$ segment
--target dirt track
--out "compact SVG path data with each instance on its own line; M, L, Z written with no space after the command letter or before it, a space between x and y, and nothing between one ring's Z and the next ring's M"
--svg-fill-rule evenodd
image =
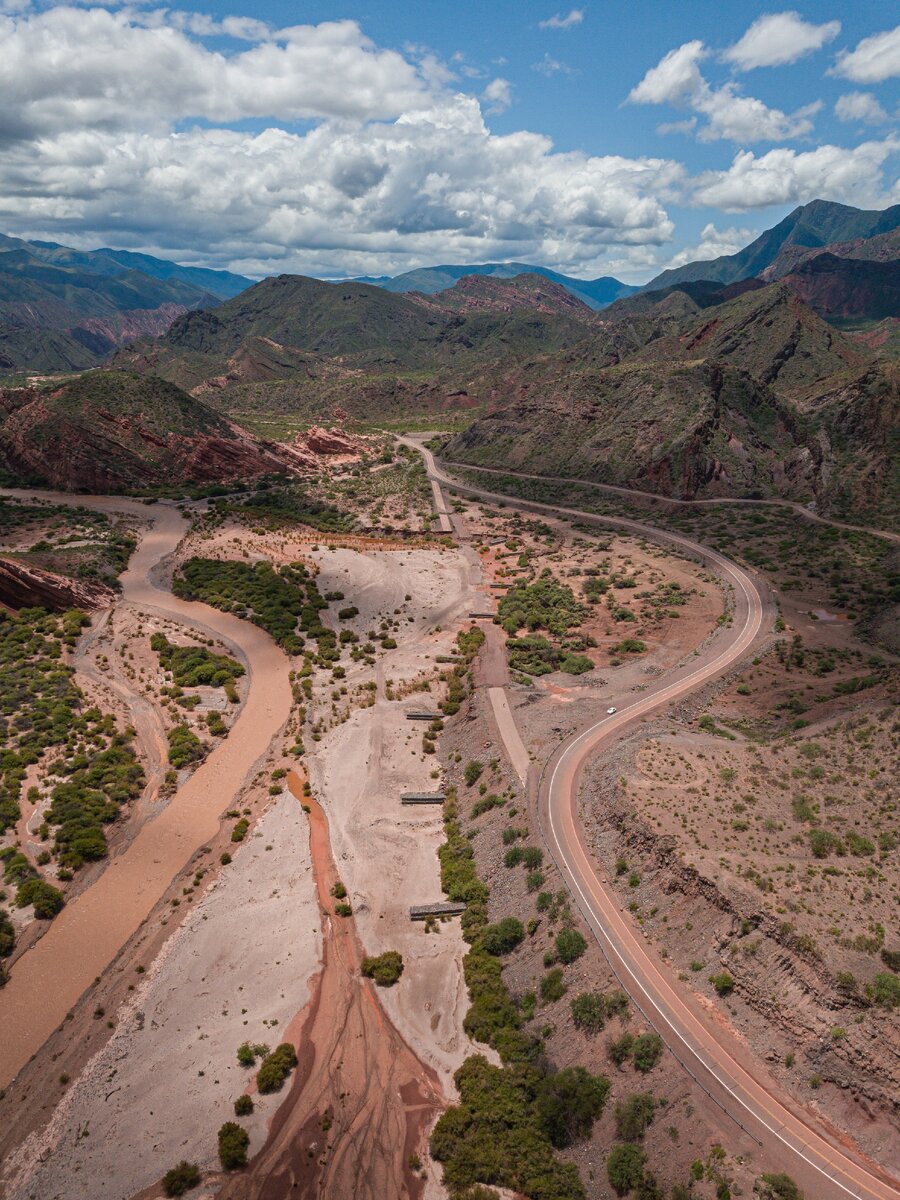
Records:
M220 1194L221 1200L308 1200L318 1197L352 1197L356 1200L379 1200L400 1196L420 1200L426 1183L407 1166L410 1154L421 1148L428 1128L443 1106L439 1078L419 1062L382 1009L372 983L360 976L363 952L352 920L334 917L330 889L338 877L332 857L324 811L312 798L304 798L300 779L292 772L287 779L292 793L310 808L311 850L323 920L324 966L297 1027L289 1030L290 1040L300 1045L300 1058L288 1096L276 1115L265 1148L252 1160L249 1172L227 1184Z

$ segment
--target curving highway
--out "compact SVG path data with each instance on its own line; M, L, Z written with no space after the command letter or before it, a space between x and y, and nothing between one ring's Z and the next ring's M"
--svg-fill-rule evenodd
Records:
M900 1189L876 1164L863 1161L833 1142L759 1070L759 1065L730 1035L704 1021L670 971L648 947L633 921L622 912L616 892L603 881L593 860L580 816L580 780L587 761L632 730L636 723L714 679L743 658L763 630L770 607L765 592L750 574L718 553L684 537L624 518L602 517L575 509L528 501L458 483L435 463L433 455L417 440L406 440L423 454L431 483L449 485L462 494L536 511L625 528L670 545L709 564L730 586L734 603L733 619L693 661L671 672L638 697L624 702L617 714L605 716L559 746L542 770L538 794L538 816L544 840L574 899L625 990L686 1069L733 1119L762 1146L766 1161L792 1174L812 1200L898 1200Z

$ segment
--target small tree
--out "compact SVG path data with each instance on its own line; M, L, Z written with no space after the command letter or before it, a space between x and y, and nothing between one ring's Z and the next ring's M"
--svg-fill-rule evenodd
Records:
M361 968L363 976L372 978L378 986L386 987L393 986L399 979L403 971L403 964L402 955L397 951L388 951L378 957L364 957Z
M252 1114L254 1110L254 1106L252 1098L246 1094L242 1094L234 1101L234 1111L236 1116L246 1116Z
M762 1200L803 1200L803 1194L794 1180L788 1175L781 1173L777 1174L765 1174L754 1184L754 1191L758 1193Z
M485 927L481 936L481 945L486 952L493 955L504 955L510 952L518 946L524 938L524 928L521 921L512 917L507 917L498 922Z
M242 1127L235 1122L230 1121L223 1124L218 1133L218 1154L223 1170L231 1170L240 1168L245 1166L247 1162L247 1152L249 1145L249 1133Z
M610 1086L606 1078L592 1075L581 1066L567 1067L546 1077L540 1082L537 1098L537 1110L541 1124L555 1148L563 1148L590 1135L594 1122L602 1112Z

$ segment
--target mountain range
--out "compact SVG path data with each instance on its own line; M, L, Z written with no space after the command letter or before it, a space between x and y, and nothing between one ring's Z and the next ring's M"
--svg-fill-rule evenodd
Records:
M579 279L559 273L544 267L516 262L473 265L443 265L412 270L397 276L363 277L353 282L367 283L398 293L416 292L431 295L453 287L462 277L475 275L506 279L525 274L540 275L561 286L589 307L598 310L615 301L639 290L636 286L625 284L611 276L605 276L590 280Z
M134 336L163 334L176 316L192 308L209 307L249 286L252 281L226 272L187 267L145 255L109 249L85 252L51 242L29 241L0 235L0 372L54 372L86 369L101 362L111 351Z
M503 277L488 270L464 275L444 290L400 292L360 281L329 282L290 275L271 277L211 306L185 305L162 335L138 337L108 360L114 371L84 375L76 440L90 446L92 379L103 377L105 400L94 424L99 434L118 410L112 380L142 377L173 389L181 409L192 403L233 423L284 418L295 424L328 422L334 416L368 424L401 424L417 418L459 430L447 451L458 460L639 487L674 496L787 496L832 512L891 520L900 508L897 444L897 209L872 214L817 202L797 212L717 272L728 277L681 279L619 297L599 311L542 271ZM17 462L38 462L50 426L17 418L0 429L0 450L15 430ZM131 387L126 419L140 422ZM153 285L194 286L172 276ZM129 271L109 281L121 287L131 279ZM158 400L153 428L164 425Z

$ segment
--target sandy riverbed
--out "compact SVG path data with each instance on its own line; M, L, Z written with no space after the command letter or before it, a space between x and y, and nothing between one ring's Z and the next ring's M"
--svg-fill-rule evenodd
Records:
M313 787L327 814L334 858L349 893L361 941L371 955L395 948L402 953L406 968L399 984L380 996L394 1023L421 1059L436 1070L449 1089L451 1074L474 1048L462 1032L462 1020L468 1004L460 963L466 950L457 921L441 926L440 933L426 934L421 924L409 922L409 905L443 899L436 851L444 839L439 807L403 808L400 803L400 792L438 790L436 758L422 754L422 725L405 720L407 709L433 705L437 688L398 702L386 699L386 681L412 680L450 651L460 622L475 605L478 568L459 551L418 551L360 554L348 550L316 551L320 591L339 590L361 610L350 624L361 636L399 608L399 628L391 632L399 645L379 662L377 699L373 707L359 709L323 737L308 760ZM347 685L371 676L371 668L348 665Z
M250 839L238 848L232 861L153 964L119 1017L117 1030L70 1089L47 1128L26 1142L6 1166L15 1174L8 1188L9 1200L123 1200L150 1185L181 1158L215 1166L216 1130L233 1116L233 1102L254 1076L238 1065L235 1052L241 1041L279 1043L291 1019L309 999L309 980L319 965L321 936L310 860L307 817L287 790L269 808ZM251 1148L260 1149L268 1122L283 1097L255 1097L256 1113L243 1121L251 1134Z

